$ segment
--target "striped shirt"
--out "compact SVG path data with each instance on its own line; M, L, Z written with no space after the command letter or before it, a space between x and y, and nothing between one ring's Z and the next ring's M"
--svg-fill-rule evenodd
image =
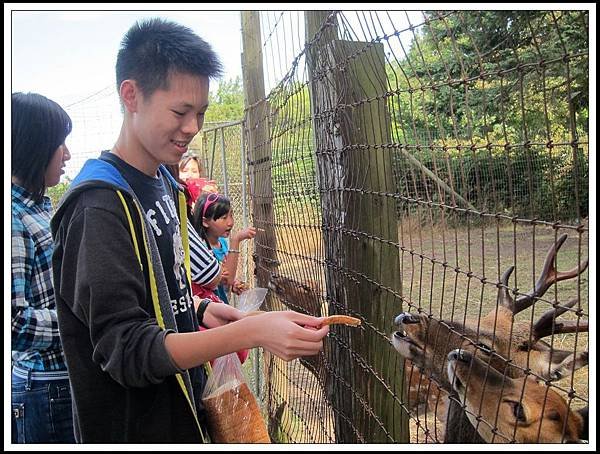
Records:
M220 266L217 260L200 237L199 235L188 221L188 227L190 242L190 254L191 276L193 282L202 286L207 284L217 277L220 272Z
M33 200L31 194L23 188L13 183L11 187L11 319L11 340L12 364L26 370L39 371L54 371L67 370L60 341L52 276L52 261L53 243L49 224L52 211L50 199L46 196L39 204Z

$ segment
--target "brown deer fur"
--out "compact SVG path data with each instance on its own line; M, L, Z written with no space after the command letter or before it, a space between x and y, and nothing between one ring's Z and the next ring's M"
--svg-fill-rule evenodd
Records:
M580 413L569 408L564 399L553 389L529 376L511 378L501 373L470 352L458 349L450 352L448 356L448 375L460 399L466 407L466 413L472 424L487 443L498 443L515 441L519 443L549 443L576 442L580 440L584 429L584 419Z

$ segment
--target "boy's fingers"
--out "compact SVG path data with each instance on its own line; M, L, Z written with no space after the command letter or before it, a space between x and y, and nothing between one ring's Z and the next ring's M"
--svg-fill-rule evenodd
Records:
M298 312L289 310L291 311L286 311L290 316L292 321L298 324L303 326L305 325L314 327L318 328L322 325L321 321L323 317L316 317Z
M329 330L329 326L324 326L318 329L314 327L309 325L310 326L303 327L300 337L301 340L311 342L317 342L321 343L322 339L328 334Z

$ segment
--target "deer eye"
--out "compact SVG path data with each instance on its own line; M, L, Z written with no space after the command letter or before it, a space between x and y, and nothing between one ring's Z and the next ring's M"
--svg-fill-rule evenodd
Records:
M486 354L491 355L493 351L493 350L491 347L484 343L481 342L476 344L476 347Z
M561 414L556 411L550 411L547 417L548 417L548 419L555 421L560 421L561 419Z
M509 403L512 405L513 414L518 422L524 423L528 421L527 420L525 410L523 406L520 402L513 402L515 401Z

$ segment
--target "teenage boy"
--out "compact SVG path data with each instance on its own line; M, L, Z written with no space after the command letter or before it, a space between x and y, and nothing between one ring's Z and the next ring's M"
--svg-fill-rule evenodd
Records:
M163 164L178 164L194 136L200 131L208 105L209 79L221 74L220 61L209 45L185 26L154 18L134 25L123 38L116 65L117 84L124 115L121 132L113 148L86 163L60 204L51 226L56 243L53 262L59 326L73 392L74 425L77 441L88 443L192 443L207 441L205 414L200 398L206 379L205 362L225 354L259 346L286 360L317 354L329 329L319 328L321 319L293 312L274 312L248 317L230 305L193 301L190 290L188 229L184 194ZM211 329L198 331L199 323Z

